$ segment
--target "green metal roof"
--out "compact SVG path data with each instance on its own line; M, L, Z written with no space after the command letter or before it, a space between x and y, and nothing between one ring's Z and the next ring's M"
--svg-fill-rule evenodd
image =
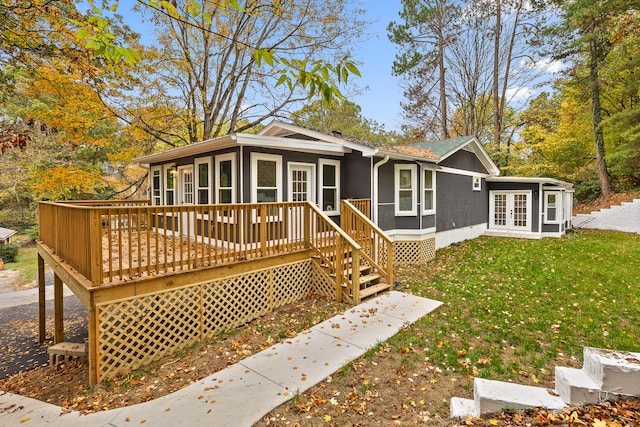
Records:
M475 137L471 136L463 136L461 137L452 138L444 140L427 141L418 143L410 144L406 145L409 146L419 148L424 150L428 150L440 158L449 153L456 150L467 143Z

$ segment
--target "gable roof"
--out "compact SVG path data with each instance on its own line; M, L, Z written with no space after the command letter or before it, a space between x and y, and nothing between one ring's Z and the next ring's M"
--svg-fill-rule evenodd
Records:
M14 230L1 227L0 228L0 241L5 241L17 233L18 232Z

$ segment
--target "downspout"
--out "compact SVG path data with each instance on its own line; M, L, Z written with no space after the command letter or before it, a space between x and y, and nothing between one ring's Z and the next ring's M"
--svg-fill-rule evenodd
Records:
M373 223L378 225L378 201L379 179L378 175L380 167L385 164L389 161L389 155L385 155L383 159L373 165L373 181L372 204L371 211Z

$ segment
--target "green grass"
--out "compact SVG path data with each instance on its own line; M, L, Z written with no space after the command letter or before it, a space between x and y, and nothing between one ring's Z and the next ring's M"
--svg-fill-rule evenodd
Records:
M640 236L626 233L576 231L560 239L527 240L484 237L464 242L459 246L439 250L436 259L422 266L400 272L398 289L445 302L441 308L395 336L389 343L403 356L403 364L426 359L446 371L504 380L521 376L535 379L550 379L555 365L581 366L583 345L640 352Z
M38 269L37 254L37 249L34 247L21 247L18 252L17 258L16 262L6 264L5 268L10 269L16 269L20 271L19 283L20 285L32 282L36 278Z

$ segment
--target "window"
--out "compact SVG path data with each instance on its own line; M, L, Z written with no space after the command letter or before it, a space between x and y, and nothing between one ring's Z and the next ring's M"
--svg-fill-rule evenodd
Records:
M161 186L162 178L162 170L161 166L151 167L151 198L152 204L157 206L162 204L162 190Z
M320 188L320 207L327 215L339 215L340 186L340 162L337 160L319 159Z
M211 182L210 178L211 174L211 166L209 156L204 158L200 158L195 160L196 170L196 198L197 204L211 204Z
M235 203L236 198L235 183L235 153L230 153L216 156L216 175L217 203L224 204Z
M252 202L278 202L282 201L282 157L277 155L272 155L253 153L251 155L251 164L252 194L251 196Z
M395 186L395 215L400 216L409 216L417 214L417 187L416 180L417 182L417 165L396 164L394 168L395 172L395 178L394 182Z
M182 166L178 168L179 183L178 188L178 200L179 204L194 204L194 183L193 166L189 165L190 166Z
M431 214L435 213L435 206L436 176L436 172L432 170L424 169L423 170L422 212L424 214Z
M481 191L481 181L482 183L481 177L473 177L472 180L472 187L473 191Z
M544 192L545 214L544 223L559 223L561 219L560 211L561 207L560 202L560 192L548 192Z
M176 167L173 164L169 165L164 165L164 179L165 197L164 201L166 205L175 205L175 177L177 173Z

